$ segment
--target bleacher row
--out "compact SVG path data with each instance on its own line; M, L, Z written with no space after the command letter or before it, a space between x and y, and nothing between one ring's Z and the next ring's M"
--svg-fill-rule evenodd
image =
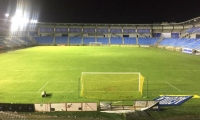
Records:
M78 37L55 37L55 41L53 40L54 38L52 37L34 37L36 44L42 45L43 44L62 44L79 45L83 44L87 45L91 42L100 42L104 45L108 44L121 45L119 44L129 45L133 44L131 45L137 44L137 42L136 38L132 37L123 37L125 38L119 37L111 37L110 40L106 37L97 37L95 40L95 37L82 37L84 38ZM192 38L166 38L162 40L158 45L163 46L167 46L182 47L194 49L200 49L200 39ZM0 46L9 47L27 45L32 45L33 43L26 37L16 37L10 38L0 37ZM141 45L153 45L158 43L159 38L138 38L138 44Z
M162 40L159 45L164 46L168 46L181 47L193 49L200 49L200 39L192 38L166 38Z
M137 44L136 39L137 38L131 37L124 37L124 39L121 37L111 37L109 42L109 38L105 37L97 37L97 39L96 39L93 37L85 37L84 36L83 41L81 37L69 37L69 41L68 42L68 37L56 37L55 40L55 44L86 44L86 45L90 43L91 42L101 42L103 44ZM54 43L53 38L54 37L34 37L37 43L40 44L52 44ZM149 45L155 44L157 42L158 38L138 38L138 44Z
M9 47L17 46L15 47L25 45L27 46L32 45L32 42L26 37L11 37L13 38L0 37L0 46Z
M100 42L103 44L119 44L117 45L124 44L126 45L131 44L137 44L136 38L132 37L123 37L125 38L119 37L111 37L109 43L109 38L99 37L97 37L96 41L94 37L85 37L84 36L83 41L81 37L69 37L69 41L68 42L68 37L56 37L55 40L55 44L86 44L86 45L90 43L91 42ZM200 49L200 39L184 38L164 38L159 44L159 45L164 46L184 47L195 49ZM160 38L138 38L138 44L141 45L153 45L157 43L159 39ZM36 43L41 44L53 44L53 37L35 37Z

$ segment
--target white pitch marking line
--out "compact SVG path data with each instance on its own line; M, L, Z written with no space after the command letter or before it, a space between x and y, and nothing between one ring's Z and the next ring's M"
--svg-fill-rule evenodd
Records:
M183 92L182 91L168 83L167 81L166 84L167 84L173 88L179 91L179 92Z
M44 88L49 82L49 80L46 84L41 87L42 88L37 91L40 92L40 90Z

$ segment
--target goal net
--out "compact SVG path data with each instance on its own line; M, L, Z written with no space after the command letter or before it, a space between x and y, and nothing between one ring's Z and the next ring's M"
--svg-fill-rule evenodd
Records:
M83 72L81 76L80 83L81 88L80 89L80 95L83 97L99 99L108 100L125 100L139 98L142 96L143 86L144 78L140 73L136 72Z
M89 46L102 46L102 43L100 42L89 42Z

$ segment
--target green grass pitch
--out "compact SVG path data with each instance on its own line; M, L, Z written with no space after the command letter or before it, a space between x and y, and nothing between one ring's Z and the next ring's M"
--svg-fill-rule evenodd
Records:
M134 73L122 72L124 73L118 72L93 72L95 73L89 72L87 73L83 72L81 78L80 84L81 88L81 96L85 97L90 98L105 100L110 100L108 99L115 100L133 99L136 97L141 97L141 94L139 90L139 79L140 73Z
M100 46L96 47L88 46L45 46L46 47L40 46L0 54L0 102L7 103L5 102L18 103L39 103L62 102L92 102L100 100L98 99L91 99L79 96L79 80L82 72L140 72L149 82L149 90L148 95L151 100L158 97L160 94L189 95L200 95L200 89L199 85L200 81L200 60L199 56L192 55L169 51L161 49L153 48L120 47L115 46L111 47ZM45 98L41 98L41 92L44 90L52 96ZM194 99L187 103L190 104L200 104L199 100ZM144 81L143 96L146 96L146 81ZM140 96L132 96L132 99L144 99ZM120 98L126 100L125 96Z

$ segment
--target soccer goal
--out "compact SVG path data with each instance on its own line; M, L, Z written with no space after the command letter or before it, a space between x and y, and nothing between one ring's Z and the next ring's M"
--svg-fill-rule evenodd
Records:
M89 46L102 46L102 42L89 42Z
M126 100L131 99L138 98L142 96L143 87L144 77L138 72L82 72L80 83L81 88L80 89L80 95L83 97L99 99L110 100Z

